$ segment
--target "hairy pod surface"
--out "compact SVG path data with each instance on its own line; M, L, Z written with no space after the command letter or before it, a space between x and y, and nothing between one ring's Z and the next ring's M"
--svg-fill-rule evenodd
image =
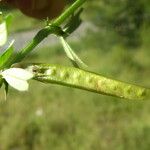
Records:
M142 87L122 82L110 79L107 78L97 74L84 70L72 67L66 67L57 65L43 64L33 64L35 65L30 65L27 69L34 73L34 79L45 83L61 84L62 85L73 87L90 91L102 94L120 97L122 98L140 100L147 98L150 94L150 90Z

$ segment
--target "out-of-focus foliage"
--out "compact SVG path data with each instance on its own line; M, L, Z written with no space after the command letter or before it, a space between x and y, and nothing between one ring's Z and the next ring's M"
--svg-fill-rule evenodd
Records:
M106 96L99 95L75 89L53 85L47 85L32 81L31 81L29 93L20 93L10 88L10 92L7 101L4 101L2 97L3 93L0 90L0 150L57 150L131 150L149 150L150 146L150 101L128 101ZM117 6L109 4L106 5L106 0L88 0L87 5L83 14L85 23L87 20L94 25L92 25L94 32L90 29L89 33L84 33L85 37L80 38L79 41L70 43L77 53L92 70L106 76L120 80L142 85L150 88L149 76L150 74L150 58L150 30L149 23L150 5L150 0L141 0L144 10L144 18L142 23L138 29L138 37L141 41L140 44L136 44L135 50L131 47L125 42L128 38L128 37L117 32L113 26L112 28L113 21L117 18L115 12L124 7L119 0ZM34 54L27 57L26 62L43 62L68 65L69 64L60 45L51 46L51 43L48 47L44 47L36 50ZM31 22L25 17L18 12L14 13L13 32L23 29L22 25L24 24L24 28L28 28ZM32 27L36 26L37 22L33 22ZM16 21L22 19L22 21L16 23ZM16 38L16 42L20 41ZM108 23L110 20L110 26ZM112 0L111 2L116 2Z
M137 150L149 150L150 132L149 120L150 108L149 110L150 102L148 101L128 101L110 97L94 94L92 93L60 86L56 85L47 85L32 81L30 85L30 90L26 93L20 93L12 89L11 88L6 102L1 99L0 108L0 149L8 150L12 149L29 150L47 150L51 149L56 150L79 150L92 150L110 150L110 146L112 150L124 150L128 149ZM150 64L148 53L144 46L136 51L130 51L117 45L107 52L97 48L92 49L90 45L96 41L87 42L82 38L82 44L78 43L72 43L71 45L76 49L81 49L78 53L93 70L107 76L126 81L147 86L150 86L148 74L148 64ZM26 61L31 62L44 62L68 65L69 61L64 57L64 53L60 46L49 47L40 49L34 54L27 58ZM100 42L98 38L96 42Z
M101 30L114 31L118 35L120 40L119 41L123 43L127 46L135 47L141 44L141 40L140 33L141 29L144 24L149 24L150 20L150 12L149 14L150 8L150 2L147 0L135 0L137 1L131 0L94 0L89 2L88 11L90 11L91 12L89 18L93 20Z

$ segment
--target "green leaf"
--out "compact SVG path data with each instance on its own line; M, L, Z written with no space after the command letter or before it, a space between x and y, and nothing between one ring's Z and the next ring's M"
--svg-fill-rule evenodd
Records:
M13 53L14 47L13 49L13 45L14 41L12 41L9 46L6 50L0 57L0 69L3 69L5 65L6 65Z
M82 21L80 17L81 13L83 12L83 8L79 9L75 14L73 14L65 26L64 25L64 30L68 35L72 33L81 25Z
M9 21L10 19L9 18L11 17L7 17L5 18L4 19L3 14L1 11L0 13L0 46L3 46L7 41L7 23L11 21Z
M8 14L4 19L6 23L7 31L10 25L11 25L13 16L10 14Z
M0 12L0 46L3 46L7 41L8 27L10 26L12 19L12 15L10 14L5 17L4 18L2 12Z
M87 68L87 66L76 54L65 40L63 37L60 37L60 39L64 49L67 56L71 61L75 67L80 68L80 67L83 68Z
M2 87L3 83L3 78L0 78L0 89Z
M0 22L0 46L2 46L6 43L7 39L7 28L6 23L4 20L1 24Z
M3 21L3 16L1 10L0 13L0 25Z
M4 90L4 95L6 101L7 98L9 86L8 83L4 80L5 89Z

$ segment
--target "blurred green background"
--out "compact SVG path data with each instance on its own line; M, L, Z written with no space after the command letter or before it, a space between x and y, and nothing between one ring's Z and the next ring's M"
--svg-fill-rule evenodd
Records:
M150 101L132 101L106 96L95 94L88 92L57 85L45 84L31 80L30 85L30 89L27 93L22 93L10 88L8 99L4 102L2 89L0 93L0 150L88 150L150 150ZM93 0L86 3L82 17L84 22L92 24L83 36L77 37L78 40L73 40L70 38L69 43L77 53L92 70L108 77L148 87L150 87L150 10L150 0L139 0L135 1L129 0ZM43 45L35 50L32 54L25 59L25 62L43 62L56 64L71 65L64 53L60 44L56 43L48 46ZM28 32L43 26L45 23L23 16L18 10L11 10L13 17L12 26L9 33L14 35L21 32ZM8 14L8 8L0 7Z

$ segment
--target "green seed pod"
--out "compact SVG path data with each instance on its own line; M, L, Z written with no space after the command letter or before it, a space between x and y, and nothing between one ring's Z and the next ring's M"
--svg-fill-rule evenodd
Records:
M80 69L72 67L66 67L57 65L43 64L35 64L28 66L28 68L27 69L34 73L34 79L42 82L47 83L59 84L67 86L86 90L101 94L114 96L128 99L139 100L147 99L150 95L150 90L142 87L122 82L110 79L94 73Z

